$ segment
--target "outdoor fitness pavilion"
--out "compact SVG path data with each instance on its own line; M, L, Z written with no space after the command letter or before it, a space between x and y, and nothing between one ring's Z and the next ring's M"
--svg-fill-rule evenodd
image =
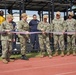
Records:
M66 56L61 58L60 56L54 57L52 58L54 59L50 59L47 57L43 58L35 57L35 58L31 58L32 56L30 58L29 61L24 61L19 59L14 62L10 62L10 63L6 65L1 62L3 61L0 61L0 75L26 75L24 74L29 75L76 75L76 57L71 55L70 56ZM34 11L32 10L36 11L34 10L38 11L39 17L40 15L40 20L42 20L43 14L44 11L48 11L49 19L49 21L50 23L52 18L53 20L54 16L54 12L58 11L63 12L64 12L64 17L65 15L67 19L68 15L68 8L70 12L71 11L74 11L74 14L76 10L73 10L72 7L74 5L76 5L76 0L0 0L0 9L5 9L5 16L6 14L7 9L9 13L13 13L12 9L13 10L19 10L20 16L22 12L26 12L26 10L30 10ZM35 56L33 54L33 56L33 57ZM51 20L50 18L51 16Z
M11 10L19 10L19 12L20 16L22 12L26 12L26 10L37 11L38 11L38 13L41 21L42 19L43 21L43 13L44 11L48 11L48 13L49 19L48 17L49 24L53 18L54 20L54 12L58 11L63 12L64 12L64 17L65 15L67 19L68 15L68 8L69 10L70 11L74 11L74 14L76 10L73 10L72 7L72 6L76 5L76 0L0 0L0 9L5 9L5 16L6 14L6 10L8 10L8 13L12 14L14 12Z

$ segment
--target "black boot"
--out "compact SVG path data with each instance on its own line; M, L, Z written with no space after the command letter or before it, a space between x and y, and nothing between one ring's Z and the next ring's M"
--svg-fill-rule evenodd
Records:
M24 55L22 55L21 58L23 60L28 60L28 58Z

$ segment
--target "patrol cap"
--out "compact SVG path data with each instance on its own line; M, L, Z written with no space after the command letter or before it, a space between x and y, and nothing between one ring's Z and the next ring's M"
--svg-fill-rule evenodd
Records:
M13 15L9 14L5 16L7 17L5 18L9 18L13 19Z
M27 17L27 14L26 13L22 13L21 16L22 17Z
M68 15L70 16L74 16L73 12L69 12Z
M48 18L48 16L46 15L44 15L43 18Z
M57 10L56 15L60 15L60 11L58 11Z

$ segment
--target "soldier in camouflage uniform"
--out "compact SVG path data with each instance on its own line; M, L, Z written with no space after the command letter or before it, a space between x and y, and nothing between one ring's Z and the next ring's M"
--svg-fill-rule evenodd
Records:
M62 34L58 35L60 34L54 34L54 42L55 52L54 56L57 56L58 54L59 47L61 51L61 56L64 56L64 38L63 34L61 35ZM52 22L51 28L53 32L64 32L64 21L61 17L60 19L60 12L58 12L60 11L56 12L56 17Z
M49 38L49 34L45 32L49 32L50 30L50 25L47 21L47 16L45 14L43 17L43 22L41 22L38 24L38 28L37 29L43 33L41 34L39 34L39 41L41 52L41 57L44 57L45 50L45 46L46 46L47 54L48 52L49 58L53 57L51 55L50 42Z
M12 47L12 39L13 41L12 37L13 37L11 33L9 32L13 30L13 26L11 22L12 22L13 18L14 17L10 14L9 13L6 17L6 21L3 22L1 26L1 31L5 32L1 35L2 47L2 55L3 63L7 64L9 61L15 61L10 59L10 58Z
M18 31L23 32L27 31L26 32L26 33L30 33L28 32L29 30L29 26L27 22L27 14L26 13L22 13L21 17L21 21L18 22ZM22 54L21 59L25 60L29 59L26 57L26 44L28 37L28 35L23 34L19 34L21 35L18 35L20 39L21 49L21 56Z
M76 51L74 50L76 50L75 39L76 34L74 35L71 34L67 35L67 55L70 55L70 50L73 50L73 55L76 55ZM68 12L70 13L67 15L69 15L67 20L66 21L66 31L69 32L76 32L76 20L71 17L73 17L73 13L72 12Z

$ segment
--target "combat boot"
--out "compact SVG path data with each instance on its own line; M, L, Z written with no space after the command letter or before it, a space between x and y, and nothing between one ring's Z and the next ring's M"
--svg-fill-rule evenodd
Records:
M39 57L43 58L44 56L44 54L40 54L42 55Z
M40 55L41 58L45 57L45 52L43 52L45 51L41 52L41 57Z
M76 56L76 53L74 49L73 54L73 56Z
M58 56L58 52L57 50L53 56Z
M8 62L14 62L16 60L12 59L7 59Z
M67 53L67 56L71 55L70 54L69 50Z
M23 60L30 60L24 55L22 55L21 58Z
M6 59L2 59L2 60L4 64L8 64L8 61Z
M64 57L64 51L61 51L61 57Z
M50 60L52 57L52 55L49 55Z

